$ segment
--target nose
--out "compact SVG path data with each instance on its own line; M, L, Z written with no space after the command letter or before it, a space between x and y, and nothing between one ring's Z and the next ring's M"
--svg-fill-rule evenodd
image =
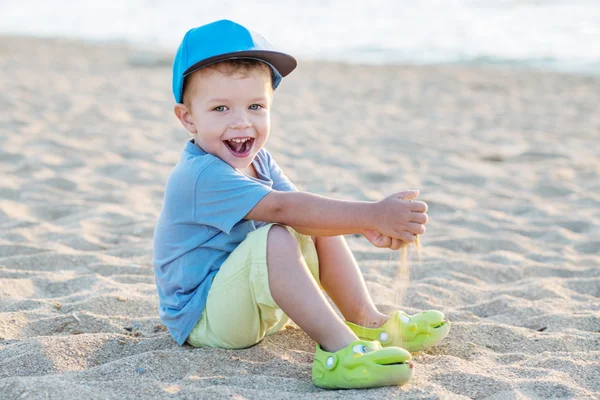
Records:
M246 112L243 110L234 114L233 121L230 126L231 129L246 129L250 127L251 127L251 123Z

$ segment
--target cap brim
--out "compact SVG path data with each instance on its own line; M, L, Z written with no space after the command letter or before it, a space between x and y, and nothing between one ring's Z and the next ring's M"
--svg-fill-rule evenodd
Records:
M249 58L263 60L275 67L282 77L289 75L297 66L297 60L293 57L287 54L275 51L259 50L247 50L227 53L205 59L189 67L183 74L184 77L201 68L224 60L240 58Z

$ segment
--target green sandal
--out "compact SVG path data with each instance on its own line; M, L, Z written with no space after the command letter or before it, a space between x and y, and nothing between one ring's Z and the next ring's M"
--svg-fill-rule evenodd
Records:
M431 347L441 342L448 334L450 327L450 322L444 319L444 314L438 311L432 310L428 310L411 316L399 311L392 313L389 320L379 328L368 328L348 322L345 322L350 328L359 338L367 340L377 340L385 347L390 346L401 347L411 352L420 351Z
M317 343L312 372L312 382L316 387L331 389L346 389L367 388L385 386L402 385L409 381L412 376L413 368L410 353L403 349L394 347L382 348L380 342L359 340L334 353L326 352Z

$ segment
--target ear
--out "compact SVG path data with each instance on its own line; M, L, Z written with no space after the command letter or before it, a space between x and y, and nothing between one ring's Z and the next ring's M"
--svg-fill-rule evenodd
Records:
M197 132L191 113L188 109L184 104L179 104L179 103L174 106L174 112L177 117L181 123L188 132L192 134L196 134Z

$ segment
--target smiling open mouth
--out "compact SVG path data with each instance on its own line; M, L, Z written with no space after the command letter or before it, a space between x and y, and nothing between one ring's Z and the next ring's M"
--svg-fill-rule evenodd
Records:
M236 138L232 139L223 141L225 145L235 157L245 157L249 154L254 142L254 138Z

